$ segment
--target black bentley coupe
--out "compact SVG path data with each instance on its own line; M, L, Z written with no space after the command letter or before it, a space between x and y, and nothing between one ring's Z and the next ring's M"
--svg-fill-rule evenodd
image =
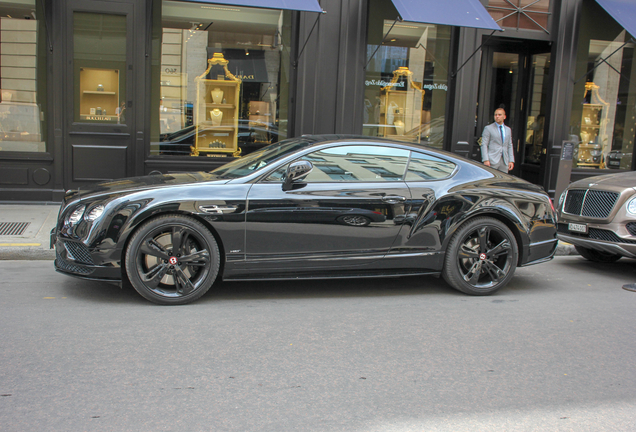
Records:
M374 138L330 135L297 137L273 144L210 172L144 176L103 183L90 191L69 191L65 197L56 226L51 233L51 246L56 248L55 270L79 278L120 283L128 280L143 297L158 304L174 305L192 302L207 292L215 281L380 277L422 275L440 275L454 288L470 295L489 295L509 283L517 267L551 260L557 245L555 213L548 195L539 187L452 154L417 145Z

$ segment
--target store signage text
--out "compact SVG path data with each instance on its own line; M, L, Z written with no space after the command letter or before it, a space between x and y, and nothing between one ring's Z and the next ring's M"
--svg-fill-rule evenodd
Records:
M399 82L395 83L387 82L383 80L366 80L365 82L366 86L379 85L377 86L388 87L386 86L393 87L404 87L405 83L403 82Z
M85 119L88 120L89 120L108 121L112 119L108 116L86 116Z
M404 87L406 82L399 82L395 83L387 82L383 80L366 80L365 83L366 86L370 86L393 87ZM448 89L446 84L440 84L436 83L434 84L427 84L422 86L422 90L440 90L447 91Z

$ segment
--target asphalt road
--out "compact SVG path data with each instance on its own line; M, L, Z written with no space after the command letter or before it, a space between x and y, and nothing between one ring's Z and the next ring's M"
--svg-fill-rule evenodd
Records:
M97 282L86 282L54 273L51 261L0 261L0 431L351 431L636 431L636 293L621 289L624 283L636 282L636 260L623 260L611 265L594 265L577 256L566 256L546 264L520 269L510 285L494 297L470 297L450 290L443 281L431 277L327 282L223 283L193 305L160 308L144 300L133 291Z

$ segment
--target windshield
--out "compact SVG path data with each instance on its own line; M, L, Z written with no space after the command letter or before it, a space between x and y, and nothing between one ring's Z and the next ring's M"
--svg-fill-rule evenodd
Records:
M268 165L277 160L287 155L305 147L311 144L315 140L309 140L305 138L294 138L270 145L258 151L249 154L244 157L235 160L210 172L221 178L230 179L242 177L248 175L257 170Z

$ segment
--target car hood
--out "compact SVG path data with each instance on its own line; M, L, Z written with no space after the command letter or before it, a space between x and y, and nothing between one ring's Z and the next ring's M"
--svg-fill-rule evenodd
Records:
M597 189L601 188L618 188L623 189L631 187L632 189L636 188L636 172L630 170L630 172L615 174L608 174L586 178L572 183L569 187L569 189L574 188L593 188Z
M205 172L192 172L188 173L182 173L159 175L152 175L137 177L127 178L101 183L96 185L90 189L85 190L81 189L68 191L65 198L67 202L72 199L78 197L82 199L94 196L136 192L144 190L153 189L197 183L204 182L211 182L221 184L227 183L229 179L222 179L215 175Z

